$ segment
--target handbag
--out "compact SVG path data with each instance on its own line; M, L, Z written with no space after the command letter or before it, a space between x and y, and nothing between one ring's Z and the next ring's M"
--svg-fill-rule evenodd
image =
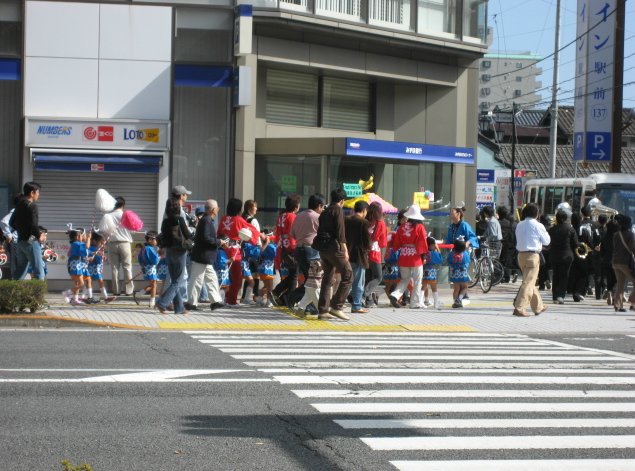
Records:
M624 239L621 231L617 233L619 234L619 236L624 247L630 254L631 255L629 259L628 266L631 273L635 278L635 256L628 246L627 245Z
M330 234L326 232L318 232L313 241L311 245L312 248L318 251L326 251L330 249L332 245L333 240Z

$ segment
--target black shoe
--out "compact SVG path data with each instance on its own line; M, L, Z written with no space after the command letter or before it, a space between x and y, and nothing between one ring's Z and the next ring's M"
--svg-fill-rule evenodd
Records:
M512 277L511 281L512 283L516 283L517 281L518 275L516 274L515 273Z
M551 281L546 279L545 284L546 289L550 290L552 287Z
M376 293L372 293L371 298L372 296L372 300L375 306L378 306L378 294Z
M191 304L187 302L185 302L184 305L185 309L189 311L194 311L198 310L196 305Z
M401 304L400 304L398 299L391 294L388 297L391 304L394 308L401 308Z
M269 294L271 294L270 299L273 305L277 307L285 306L284 305L284 303L280 296L279 296L274 292L273 291Z
M463 308L463 304L461 299L460 298L456 298L452 306L452 308Z
M225 307L225 303L215 302L210 305L210 308L212 311L218 309Z

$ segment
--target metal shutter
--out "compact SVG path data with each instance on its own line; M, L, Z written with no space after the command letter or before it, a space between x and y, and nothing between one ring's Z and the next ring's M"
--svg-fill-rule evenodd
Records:
M371 131L371 88L369 82L330 77L323 77L323 127L367 131Z
M267 96L266 107L266 122L285 124L309 126L317 126L318 106L318 79L317 75L280 70L268 69L266 79Z
M158 174L144 173L67 172L34 170L33 180L42 185L41 197L38 203L40 224L50 230L66 230L66 224L72 222L75 227L89 227L92 221L96 226L103 214L96 213L94 207L96 190L100 188L106 189L113 197L120 196L124 197L126 201L126 208L132 210L138 214L144 222L144 230L156 230L158 207L157 197L158 193Z

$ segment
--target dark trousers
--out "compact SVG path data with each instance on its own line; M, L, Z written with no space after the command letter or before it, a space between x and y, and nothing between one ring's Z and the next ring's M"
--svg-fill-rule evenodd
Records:
M616 281L615 273L612 266L611 262L602 262L602 270L603 276L606 281L606 289L611 292L613 291Z
M292 253L282 248L281 261L286 265L288 272L288 276L284 279L273 289L273 293L279 298L294 291L297 286L297 264Z
M329 308L341 310L352 285L352 269L350 263L345 257L344 251L338 250L336 251L331 250L320 252L323 271L318 307L320 313L328 312ZM341 280L337 290L333 294L330 300L328 299L334 279L335 271L340 272Z
M569 281L569 275L573 259L563 259L561 260L552 260L553 279L552 282L552 296L553 300L560 298L564 299L566 296Z
M582 296L586 296L586 292L588 277L588 267L587 260L574 257L570 272L569 283L569 292L575 296L573 297Z

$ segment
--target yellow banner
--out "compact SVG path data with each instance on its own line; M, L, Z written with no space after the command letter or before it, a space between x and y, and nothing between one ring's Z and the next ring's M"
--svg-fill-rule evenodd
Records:
M413 195L413 204L417 204L421 209L429 209L429 199L425 196L425 192L414 192Z

